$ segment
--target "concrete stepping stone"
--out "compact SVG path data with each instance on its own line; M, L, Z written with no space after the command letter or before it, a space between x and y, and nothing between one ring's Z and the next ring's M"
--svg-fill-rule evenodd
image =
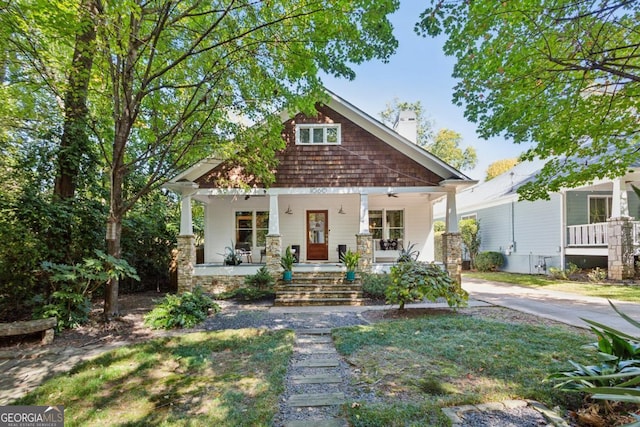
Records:
M331 335L331 333L332 329L328 328L308 328L310 329L305 329L296 331L298 335Z
M306 336L300 337L296 339L296 343L305 344L312 344L329 343L333 343L331 336L326 336L322 335L318 336L312 335L308 335L310 336Z
M312 368L335 367L339 367L339 360L334 358L321 358L319 359L312 359L302 360L294 363L293 366L295 368Z
M344 420L338 419L326 419L324 420L297 420L286 422L283 427L342 427L347 426Z
M291 378L293 384L320 384L341 383L342 381L341 376L333 374L316 374L314 375L293 375Z
M290 406L295 407L328 406L345 404L346 400L344 393L340 392L333 393L314 393L294 395L290 397L287 403Z

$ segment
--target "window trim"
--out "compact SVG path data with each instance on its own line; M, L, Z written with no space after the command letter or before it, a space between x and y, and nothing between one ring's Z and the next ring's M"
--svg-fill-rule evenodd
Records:
M238 228L238 213L242 212L245 213L251 212L251 218L252 224L251 233L252 237L251 246L253 248L264 248L265 246L258 245L258 231L262 230L266 230L268 235L268 227L258 227L257 220L259 211L267 214L269 214L269 210L259 209L239 209L234 211L233 215L234 217L234 234L235 242L237 245L238 234L239 230L250 230L247 228Z
M332 123L310 124L303 123L301 124L296 124L295 133L295 141L296 145L312 146L327 145L341 145L341 124L337 123ZM315 143L311 141L305 143L300 141L300 129L323 129L323 142ZM327 142L327 129L336 127L337 131L337 142Z
M398 239L404 246L404 242L406 234L406 210L401 208L402 209L392 208L381 208L379 209L368 209L369 215L373 211L378 211L382 212L382 222L381 227L376 227L376 229L380 229L382 233L381 239L390 239L390 230L395 230L402 229L402 238ZM387 212L391 211L397 211L402 212L402 227L388 227L386 219L387 217ZM371 228L371 223L369 223L369 231L373 237L374 232ZM372 238L375 240L380 240L380 238Z
M605 217L606 215L605 222L611 217L612 211L612 205L613 197L610 195L601 195L588 195L587 212L587 220L589 224L592 224L591 219L592 218L591 211L591 199L605 199L605 210L606 208Z

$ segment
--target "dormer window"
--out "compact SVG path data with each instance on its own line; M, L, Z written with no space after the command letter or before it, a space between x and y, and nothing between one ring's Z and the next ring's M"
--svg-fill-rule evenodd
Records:
M306 145L307 144L341 144L341 128L339 124L298 124L296 127L296 144Z

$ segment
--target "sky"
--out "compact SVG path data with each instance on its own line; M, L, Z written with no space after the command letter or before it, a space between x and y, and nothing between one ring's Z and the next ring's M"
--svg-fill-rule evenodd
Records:
M395 36L399 42L398 50L388 63L373 61L354 67L356 78L352 81L323 76L324 85L336 94L378 120L379 113L385 109L387 104L397 97L400 101L413 102L420 101L427 113L426 116L434 122L434 130L445 128L455 130L463 136L461 147L471 146L476 149L478 160L477 166L472 170L461 171L472 179L483 180L488 165L497 160L516 157L528 147L498 137L487 140L481 139L476 132L477 126L464 118L464 109L452 103L453 88L457 81L451 77L455 62L454 58L445 56L442 49L445 38L424 38L413 32L414 24L428 3L411 0L402 0L399 11L391 16Z

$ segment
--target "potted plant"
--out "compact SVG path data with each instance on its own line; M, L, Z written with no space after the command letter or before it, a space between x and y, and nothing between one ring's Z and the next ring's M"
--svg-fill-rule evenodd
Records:
M355 272L358 266L359 261L360 257L360 253L354 252L349 249L343 256L343 261L345 265L347 270L346 275L346 281L355 281Z
M281 256L281 260L280 264L284 271L283 274L283 280L286 282L290 282L292 279L292 268L295 261L295 257L292 252L290 246L288 246L285 251L284 255Z
M224 265L235 266L239 265L243 262L235 249L236 248L232 240L230 246L225 247L225 253L223 254L224 258Z

